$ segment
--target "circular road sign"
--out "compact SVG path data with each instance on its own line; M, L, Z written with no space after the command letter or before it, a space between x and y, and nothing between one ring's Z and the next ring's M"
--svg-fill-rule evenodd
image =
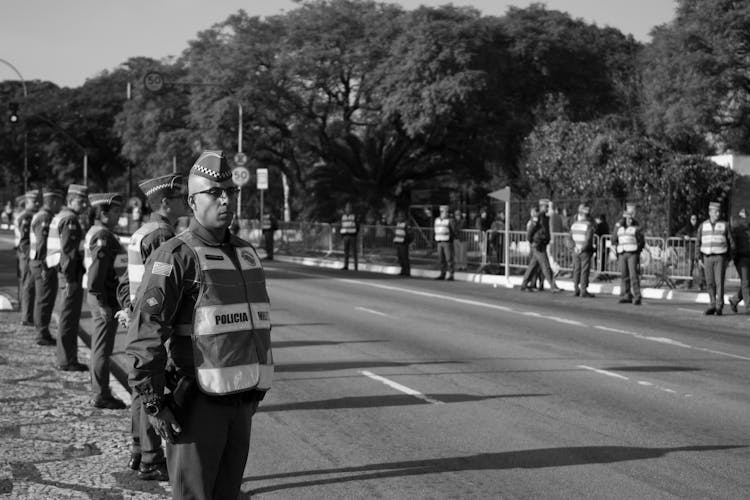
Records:
M148 72L144 77L144 85L147 90L153 92L157 92L163 88L164 84L164 80L162 75L158 72Z
M233 160L234 158L234 163L239 166L243 166L246 164L247 160L247 155L242 152L238 152L234 155Z
M236 167L232 170L232 179L234 184L241 187L248 183L250 179L250 171L245 167L240 166Z

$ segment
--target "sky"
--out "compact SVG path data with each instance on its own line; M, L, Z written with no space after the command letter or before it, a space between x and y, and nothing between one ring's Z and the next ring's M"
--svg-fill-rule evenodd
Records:
M142 56L157 59L180 55L197 34L241 9L252 15L265 16L279 14L294 9L297 5L290 0L2 0L0 15L0 81L18 79L16 71L27 81L38 80L51 81L62 87L76 87L105 70L112 70L130 58ZM649 31L655 26L669 22L674 18L675 0L538 0L550 9L559 10L602 27L612 26L642 42L650 41ZM503 16L510 6L525 7L533 2L526 0L393 0L386 3L398 3L409 11L421 5L435 6L451 3L457 6L473 6L484 15Z

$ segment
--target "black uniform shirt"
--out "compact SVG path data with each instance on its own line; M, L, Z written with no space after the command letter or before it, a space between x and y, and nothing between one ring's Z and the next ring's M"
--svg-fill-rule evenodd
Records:
M101 306L118 307L116 293L118 278L115 268L115 261L123 249L116 235L109 229L97 222L94 226L99 228L91 237L89 243L89 250L93 261L87 270L88 284L88 292L96 297Z
M76 212L67 207L62 210L70 212L69 216L65 218L65 223L59 227L60 240L60 244L62 251L60 258L60 271L64 276L66 283L73 283L79 282L84 272L83 261L83 255L81 251L81 242L83 238L83 232Z

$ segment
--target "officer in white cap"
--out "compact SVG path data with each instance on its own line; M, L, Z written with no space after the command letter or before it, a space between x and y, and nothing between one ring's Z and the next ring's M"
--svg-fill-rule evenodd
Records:
M252 416L271 383L273 366L270 337L270 305L260 258L251 244L232 235L228 230L236 203L237 189L232 182L232 174L222 151L204 151L191 168L188 180L188 202L194 216L187 230L156 248L147 262L130 324L126 351L133 359L129 383L141 396L145 411L157 432L167 441L167 464L174 498L238 498L249 450ZM164 396L167 385L171 391L169 399Z
M704 315L722 315L724 303L724 286L726 269L730 256L734 250L735 245L732 233L727 222L720 219L720 203L715 201L709 203L708 212L710 217L700 225L696 236L704 266L709 298L709 307L704 311Z

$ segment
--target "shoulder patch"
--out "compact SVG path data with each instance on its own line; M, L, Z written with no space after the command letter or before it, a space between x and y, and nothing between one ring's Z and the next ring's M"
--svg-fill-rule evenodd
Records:
M141 310L149 314L158 314L163 310L164 296L164 292L159 288L151 288L146 291L143 297L143 300L141 304Z
M155 274L167 277L171 275L174 265L158 261L154 261L152 269L152 274Z

